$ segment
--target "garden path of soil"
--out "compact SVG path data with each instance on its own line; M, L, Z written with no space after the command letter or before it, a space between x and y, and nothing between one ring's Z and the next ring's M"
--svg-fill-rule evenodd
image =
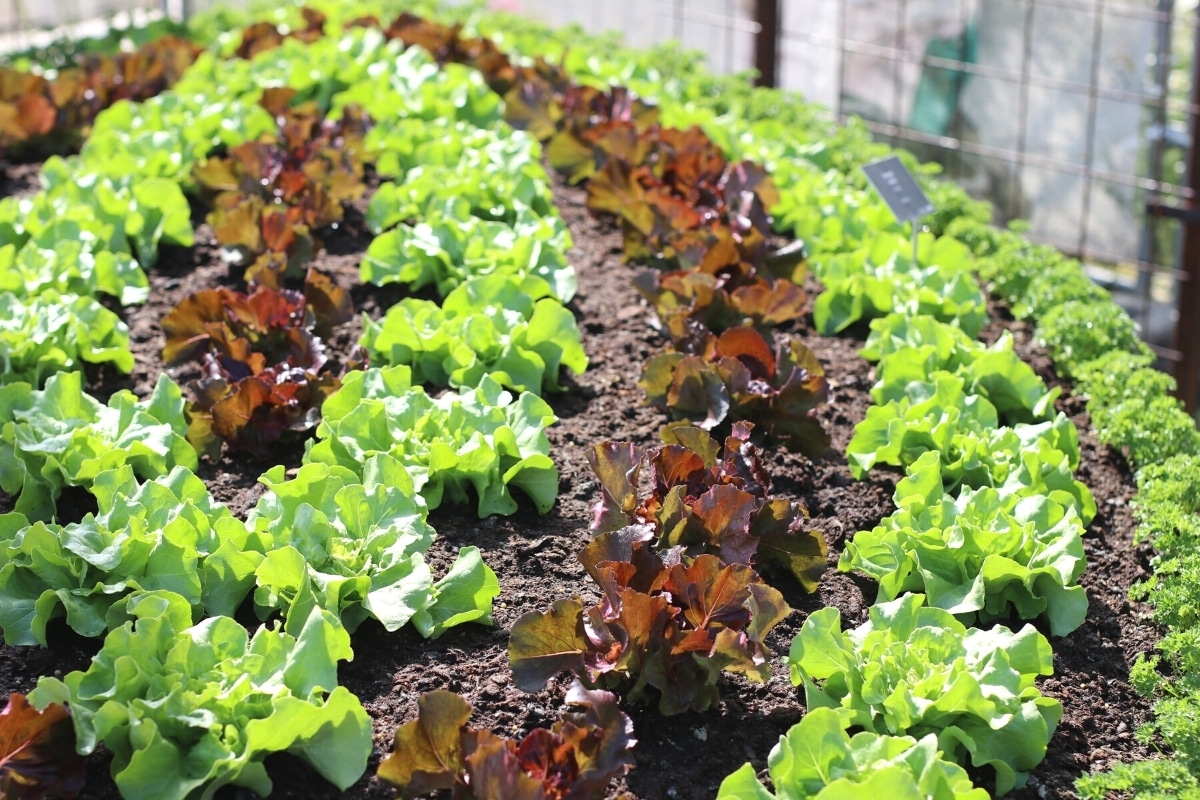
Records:
M621 263L621 235L610 222L589 218L581 189L557 185L555 197L576 242L570 258L578 273L580 290L573 304L592 365L564 394L548 397L561 419L548 433L561 475L559 502L549 514L539 517L526 500L512 517L478 520L469 507L436 509L429 519L440 535L429 555L435 571L444 570L460 546L477 544L502 583L493 629L468 624L429 642L409 628L390 634L370 620L353 634L355 661L341 666L340 681L359 697L375 722L375 743L366 778L341 795L305 765L286 754L268 759L277 798L384 798L396 793L373 776L397 726L413 718L419 693L446 688L464 695L475 708L472 725L512 736L556 722L567 684L564 680L537 694L522 694L512 683L506 657L507 631L520 615L571 595L596 596L575 556L586 541L589 510L600 491L584 459L585 448L609 438L651 445L664 418L644 404L637 382L643 362L665 344L630 282L637 269ZM877 469L862 483L851 478L842 452L870 403L871 366L856 355L866 328L829 340L812 333L811 315L788 332L801 336L824 364L831 389L820 415L834 445L816 464L799 455L768 449L765 457L775 479L774 492L803 501L830 546L830 567L812 596L790 581L775 582L795 611L769 637L777 666L769 683L757 686L735 676L721 679L722 702L709 712L662 717L653 709L628 708L635 725L637 767L609 790L609 798L652 800L708 800L724 777L749 759L761 773L772 745L802 716L802 692L791 685L781 659L808 613L829 604L840 608L845 625L863 623L875 593L871 580L836 571L837 556L845 539L889 513L896 474ZM1066 713L1050 745L1050 754L1015 798L1074 797L1072 783L1083 771L1154 754L1134 740L1134 729L1148 718L1148 703L1128 685L1128 666L1158 638L1143 606L1127 600L1129 585L1147 576L1148 547L1133 547L1132 477L1123 457L1095 441L1082 401L1066 396L1058 404L1080 427L1083 457L1078 476L1092 488L1100 511L1085 540L1089 564L1083 579L1092 603L1081 629L1055 643L1055 676L1039 681L1044 692L1063 701ZM197 241L195 248L167 248L151 276L151 302L125 311L138 364L132 376L90 373L90 389L102 398L123 387L145 396L162 370L160 320L181 298L198 289L235 284L234 271L223 262L201 211L196 211ZM50 649L0 646L0 692L30 691L39 676L85 668L100 642L78 638L60 624L52 629ZM404 292L360 285L357 265L371 237L361 220L365 203L358 203L326 241L316 265L352 291L357 309L377 318ZM202 462L200 473L215 497L243 516L263 491L256 478L271 465L227 455L215 463ZM1045 354L1031 342L1031 328L994 305L985 337L990 340L1011 329L1021 353L1051 385L1056 383ZM109 756L100 752L89 759L87 798L118 797L108 773ZM362 330L360 320L344 326L330 344L331 353L344 358ZM77 519L88 510L89 494L74 491L63 498L59 513ZM278 461L293 469L301 462L301 443L278 448ZM29 192L26 165L17 179L0 185L5 194ZM250 798L248 790L224 789L218 798ZM169 371L181 383L196 374L186 368ZM820 287L810 278L807 289L814 296Z

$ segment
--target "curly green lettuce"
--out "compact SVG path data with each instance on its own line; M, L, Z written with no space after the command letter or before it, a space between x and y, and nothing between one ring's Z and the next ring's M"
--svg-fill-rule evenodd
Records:
M1050 643L1029 624L1016 633L1000 625L988 630L968 629L945 610L926 607L924 595L909 595L870 607L870 620L856 628L843 632L838 608L823 608L810 615L792 644L788 659L793 683L804 687L808 709L827 707L836 710L844 726L855 726L879 734L923 737L933 733L947 760L992 770L997 797L1025 783L1029 772L1045 757L1047 744L1063 713L1060 702L1042 695L1034 680L1053 671Z
M113 755L111 772L122 796L130 800L210 800L221 786L235 785L267 797L273 787L262 760L271 753L288 752L308 762L320 775L344 791L362 775L372 748L371 721L356 696L337 684L337 663L352 658L349 636L331 613L314 609L296 635L262 626L252 637L240 623L227 616L210 617L193 626L191 606L186 599L165 590L135 595L125 606L129 620L111 632L87 670L72 672L62 678L43 677L28 699L39 710L57 701L69 704L79 753L91 754L101 742Z
M361 476L367 459L380 452L396 458L411 474L414 488L433 509L446 498L455 503L470 502L470 489L477 497L478 516L515 513L517 506L509 487L519 487L544 514L554 505L558 489L558 472L549 455L549 442L544 429L558 419L544 400L526 391L515 398L487 375L477 388L460 393L449 392L433 399L412 382L412 370L406 365L348 372L339 391L324 402L315 442L309 442L305 462L340 465Z
M444 577L436 581L424 557L436 534L425 521L426 508L403 464L382 452L367 459L362 478L345 467L320 463L305 464L287 481L282 465L269 470L260 480L269 488L247 518L247 527L267 542L266 556L256 571L255 603L263 617L276 609L283 610L288 626L305 621L315 606L329 610L352 632L367 617L378 619L389 632L411 622L423 636L436 637L450 627L472 621L491 625L491 603L500 591L495 573L483 563L478 548L464 546Z

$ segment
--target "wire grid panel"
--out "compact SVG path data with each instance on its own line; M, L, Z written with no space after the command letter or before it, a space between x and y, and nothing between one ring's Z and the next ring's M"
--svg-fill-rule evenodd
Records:
M491 8L523 14L555 26L577 24L589 32L618 31L628 45L643 48L673 39L704 53L709 68L722 74L750 69L754 62L754 37L760 28L753 18L754 0L609 0L605 2L584 2L580 0L490 0Z
M1182 124L1192 109L1186 90L1172 92L1172 56L1189 53L1195 21L1194 0L1187 10L1173 0L784 0L780 83L834 109L839 116L860 115L878 136L945 164L948 176L994 204L999 222L1019 218L1031 220L1031 234L1081 258L1125 267L1139 296L1132 305L1146 330L1165 343L1172 322L1152 298L1153 274L1167 270L1173 277L1177 223L1156 221L1144 212L1147 201L1156 197L1173 204L1191 200L1180 169L1189 136Z

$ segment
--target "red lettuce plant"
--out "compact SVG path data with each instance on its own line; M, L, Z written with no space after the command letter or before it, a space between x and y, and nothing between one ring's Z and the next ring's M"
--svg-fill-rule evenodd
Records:
M819 532L801 530L807 511L798 503L770 496L771 482L756 446L750 442L751 423L735 423L722 449L705 430L686 425L667 428L668 445L643 450L628 442L604 442L592 448L586 456L601 485L602 497L595 505L591 532L601 534L631 526L647 526L653 533L656 548L681 547L686 555L717 554L724 562L757 566L766 563L788 570L811 593L827 565L827 546ZM642 491L642 469L649 470L648 492Z
M358 199L365 193L362 138L370 122L354 107L349 107L338 121L323 120L314 102L291 106L296 90L282 88L265 90L261 104L276 117L279 127L275 142L250 141L231 149L226 156L208 159L193 168L193 177L204 199L212 209L207 219L219 243L237 253L240 260L249 264L244 280L278 288L288 279L299 279L320 245L312 233L344 218L343 202Z
M514 622L508 651L516 685L524 691L537 691L562 670L570 670L588 686L618 690L633 702L648 702L656 692L660 712L670 715L692 709L701 712L719 701L716 680L722 671L736 672L763 683L770 675L769 652L764 644L767 633L791 611L779 592L761 581L752 568L742 564L727 565L711 554L688 560L680 546L657 552L650 547L655 535L650 525L635 525L601 534L580 554L580 560L602 591L601 601L588 607L579 597L555 602L548 612L529 612Z
M603 797L608 784L634 766L631 750L636 743L630 719L618 709L615 695L601 691L589 691L576 681L567 694L568 709L550 729L536 728L519 742L468 726L472 706L449 690L426 693L418 701L418 717L396 730L393 752L380 763L378 775L383 780L399 787L403 798L437 790L451 790L459 800L491 800L502 797L517 800L586 800Z
M727 421L752 420L769 436L785 442L812 457L823 455L831 441L814 415L816 407L826 401L829 389L822 368L814 353L798 340L780 337L772 347L762 335L749 327L727 329L720 337L705 333L701 341L688 343L689 352L671 351L653 356L645 365L639 385L646 391L650 403L667 411L673 418L693 421L707 431Z
M168 366L195 359L201 362L202 376L188 384L197 399L189 405L189 439L200 451L216 454L223 439L233 449L246 450L266 459L270 454L269 445L288 431L303 431L316 424L323 399L340 387L340 374L328 360L318 332L349 320L353 311L347 294L322 275L310 269L305 293L260 287L247 294L224 288L196 292L185 299L162 320L166 341L163 357Z

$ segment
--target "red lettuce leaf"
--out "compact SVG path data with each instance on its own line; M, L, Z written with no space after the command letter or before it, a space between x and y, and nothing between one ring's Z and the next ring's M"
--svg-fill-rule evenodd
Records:
M40 800L47 797L74 798L85 786L85 761L76 751L75 733L66 705L52 703L40 713L30 705L23 694L13 692L0 715L0 796L22 800Z
M452 789L455 797L464 800L586 800L603 797L608 784L634 766L631 750L636 743L630 719L618 709L615 696L607 692L587 690L577 682L569 689L561 719L549 729L536 728L519 742L467 726L472 707L452 691L434 691L418 699L418 718L397 728L393 750L379 766L378 777L398 787L404 797L437 790Z
M760 682L769 674L768 654L762 639L789 610L780 593L763 583L751 567L743 565L725 565L713 555L681 560L678 549L656 555L637 531L631 537L615 530L597 536L598 545L586 548L580 559L599 584L604 595L598 604L585 609L579 600L559 601L548 613L531 612L520 617L513 626L509 654L517 685L524 690L539 690L554 673L548 668L556 664L575 673L585 685L623 691L630 701L648 702L656 695L659 708L665 715L708 708L719 699L715 681L726 665ZM625 559L600 561L596 559L629 552ZM764 620L754 621L756 607L764 610Z

